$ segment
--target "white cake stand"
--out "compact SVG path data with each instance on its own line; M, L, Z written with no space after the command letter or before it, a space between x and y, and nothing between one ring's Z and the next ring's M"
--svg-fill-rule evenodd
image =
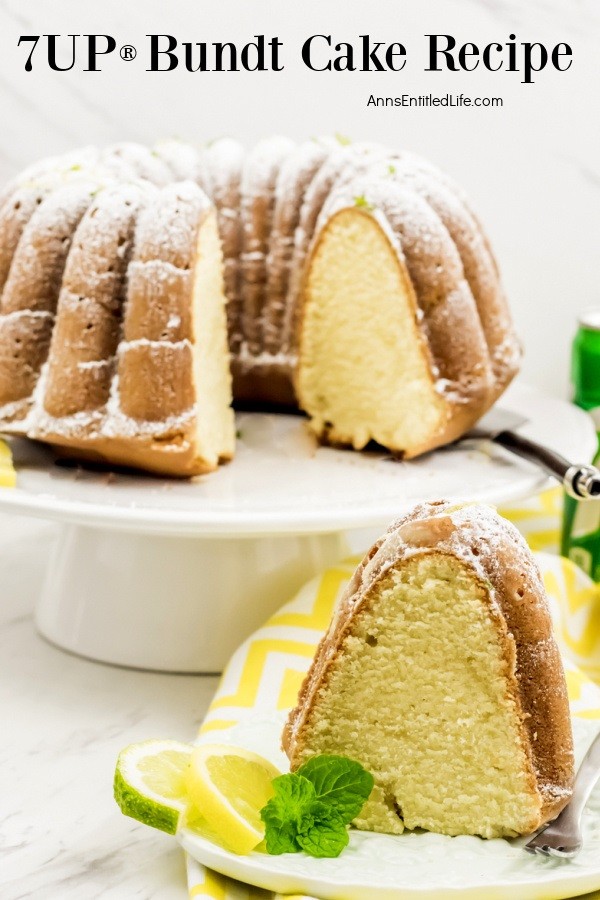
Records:
M61 533L36 610L39 632L62 648L100 661L146 669L183 672L220 671L236 646L309 578L347 553L346 533L364 527L382 528L417 501L440 498L502 503L533 494L547 483L541 471L491 445L462 443L411 462L398 462L382 454L341 451L316 446L301 417L247 413L238 415L239 442L235 460L215 473L188 483L56 465L53 452L25 440L12 442L19 479L16 490L0 490L0 509L60 521ZM596 436L590 419L573 406L517 384L503 397L502 406L530 418L522 433L547 444L575 462L588 462L596 448Z

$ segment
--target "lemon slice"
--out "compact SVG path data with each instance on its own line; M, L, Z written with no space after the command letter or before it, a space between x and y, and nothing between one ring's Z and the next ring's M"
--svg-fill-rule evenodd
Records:
M12 460L12 455L9 447L4 441L0 440L0 487L16 487L16 474Z
M114 778L114 795L117 803L124 814L153 827L171 834L176 832L180 816L187 806L186 773L189 767L193 747L187 744L171 740L150 740L130 745L119 753Z
M226 847L237 854L248 854L264 839L264 825L260 817L260 811L273 795L272 780L282 773L267 760L252 752L226 745L207 745L194 748L186 779L188 793L190 802Z

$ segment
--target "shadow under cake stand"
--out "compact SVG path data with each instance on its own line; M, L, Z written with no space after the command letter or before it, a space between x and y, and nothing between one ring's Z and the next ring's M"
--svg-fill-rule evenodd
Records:
M357 453L316 446L302 417L241 412L237 417L238 445L235 460L211 475L187 482L57 465L52 450L22 439L11 442L19 477L16 489L0 491L0 509L58 521L62 525L35 613L40 634L64 649L100 661L137 668L179 672L220 672L235 648L308 579L349 552L348 537L365 527L380 530L417 502L440 498L505 503L534 494L548 483L545 475L533 466L488 443L464 442L407 463L394 460L382 453ZM558 451L575 462L588 462L596 448L596 434L590 418L574 406L517 383L506 393L500 405L530 419L522 433Z

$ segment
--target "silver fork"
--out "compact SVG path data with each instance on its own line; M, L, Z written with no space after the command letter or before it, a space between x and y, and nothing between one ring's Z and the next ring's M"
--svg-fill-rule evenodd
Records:
M581 821L583 812L593 788L600 777L600 732L590 746L579 768L574 785L572 799L555 820L539 832L526 844L524 849L531 853L538 853L548 856L562 858L572 858L578 854L582 846Z

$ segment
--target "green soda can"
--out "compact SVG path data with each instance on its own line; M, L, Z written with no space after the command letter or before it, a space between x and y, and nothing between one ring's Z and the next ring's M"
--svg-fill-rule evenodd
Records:
M600 462L600 309L587 311L580 317L578 331L574 339L572 350L571 372L574 403L591 414L595 424L599 442L594 462L596 466ZM579 501L565 493L561 546L562 555L568 557L596 581L600 581L600 500Z

